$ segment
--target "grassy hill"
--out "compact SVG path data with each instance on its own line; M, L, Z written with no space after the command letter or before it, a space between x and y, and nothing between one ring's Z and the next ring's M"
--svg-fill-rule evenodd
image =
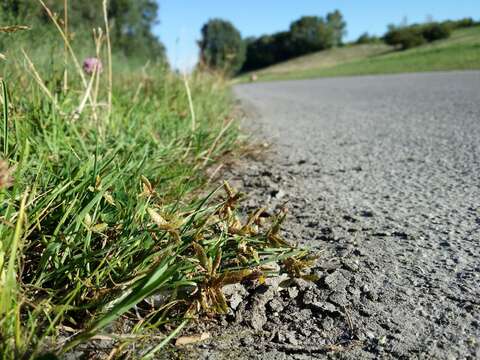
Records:
M308 78L342 76L414 72L480 69L480 26L471 28L456 30L449 39L437 41L420 47L404 51L396 51L392 48L382 43L376 44L352 45L320 52L308 55L277 64L256 72L259 80L267 81L272 80L304 79ZM245 74L238 79L241 81L248 81L251 74Z

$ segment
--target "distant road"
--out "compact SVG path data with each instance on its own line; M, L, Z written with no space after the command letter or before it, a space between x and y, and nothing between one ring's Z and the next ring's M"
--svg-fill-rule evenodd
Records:
M379 295L371 310L352 315L368 334L386 333L384 355L390 357L466 358L480 356L480 72L464 72L411 74L248 84L235 86L237 96L254 109L255 119L261 126L263 134L275 144L276 156L271 166L273 173L294 175L296 181L284 190L293 197L306 199L295 213L302 224L315 229L303 240L321 248L325 239L320 232L331 234L330 245L354 248L353 255L359 263L365 285Z

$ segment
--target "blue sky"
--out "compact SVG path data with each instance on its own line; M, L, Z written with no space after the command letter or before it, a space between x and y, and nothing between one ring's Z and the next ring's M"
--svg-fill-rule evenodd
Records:
M229 20L238 28L244 37L266 34L288 29L290 23L303 15L323 15L335 9L339 9L346 19L348 32L347 40L355 39L363 32L367 31L372 34L381 35L385 32L387 25L391 23L399 24L406 18L408 23L425 21L429 16L435 20L454 19L465 17L472 17L480 21L480 0L397 0L393 1L377 0L246 0L239 1L230 0L158 0L160 7L160 22L154 31L166 45L170 62L175 68L184 69L190 68L196 63L198 56L198 49L196 43L200 36L200 29L205 22L212 18L221 18Z

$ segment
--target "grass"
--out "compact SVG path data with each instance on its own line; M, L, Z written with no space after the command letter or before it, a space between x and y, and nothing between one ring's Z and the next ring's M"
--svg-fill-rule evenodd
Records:
M232 100L224 79L201 73L180 78L158 63L137 68L124 60L114 58L112 84L109 80L109 60L105 64L107 71L85 76L75 63L80 57L68 39L58 36L41 49L17 40L22 36L13 33L2 52L6 57L2 71L2 116L0 176L0 352L2 359L35 358L48 351L57 355L80 349L98 337L111 339L102 357L151 357L169 342L189 321L206 313L224 313L227 309L222 290L224 285L249 279L259 281L273 274L270 263L281 263L283 271L303 277L303 268L309 263L306 252L290 245L278 235L285 213L266 219L262 209L242 219L235 210L242 196L227 185L213 186L204 175L204 170L220 161L238 146L238 130L232 119ZM97 31L91 48L79 51L110 59L105 32ZM64 39L69 52L66 68L63 55ZM156 294L164 300L153 301ZM68 90L63 82L68 77Z
M416 72L462 70L480 69L480 26L454 31L449 39L437 41L420 47L400 52L394 50L383 44L351 45L341 48L324 51L285 62L256 72L259 81L302 79L325 77L385 74ZM239 81L248 81L250 75L246 74L239 78Z

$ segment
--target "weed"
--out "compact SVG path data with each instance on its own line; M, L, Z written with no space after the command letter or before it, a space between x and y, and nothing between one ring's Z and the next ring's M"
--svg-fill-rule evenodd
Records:
M147 359L169 342L190 320L203 314L226 312L226 303L221 289L226 284L273 275L264 265L274 262L285 263L289 270L300 272L303 264L286 259L294 258L301 262L307 253L289 244L279 236L279 225L284 216L268 220L260 209L243 221L236 211L241 196L227 185L207 190L203 170L237 145L238 130L230 118L232 102L223 79L197 72L184 78L176 76L157 63L132 71L129 64L121 61L113 64L107 30L96 29L90 55L105 61L107 71L85 74L69 37L48 8L44 6L61 36L51 44L53 53L67 52L68 64L63 57L46 59L47 48L38 53L26 44L10 43L2 83L3 122L0 141L3 153L0 166L0 351L4 358L35 357L48 349L58 354L67 352L102 336L112 339L110 347L117 357L142 348ZM152 347L152 332L159 327L172 330Z

